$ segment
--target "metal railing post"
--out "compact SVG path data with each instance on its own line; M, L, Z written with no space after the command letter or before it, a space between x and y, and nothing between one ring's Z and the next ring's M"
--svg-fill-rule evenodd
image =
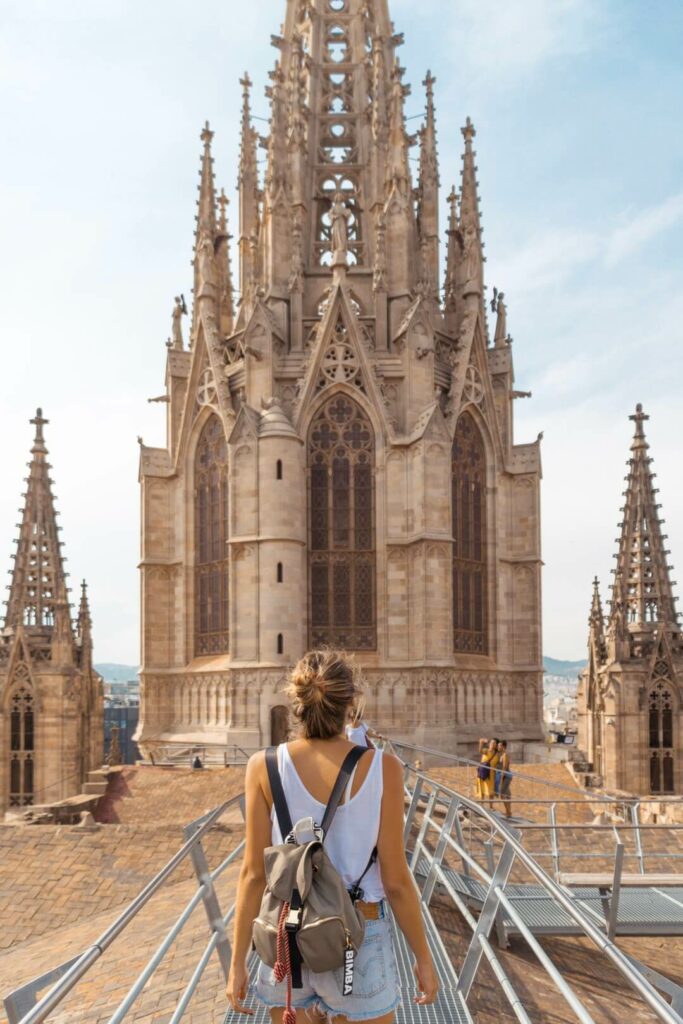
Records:
M488 939L496 919L500 904L499 888L505 888L515 857L515 851L507 841L502 850L478 919L477 925L460 972L456 991L467 1001L484 952L481 940L482 936Z
M229 975L231 959L231 945L228 939L218 898L211 874L210 868L201 841L190 850L190 856L200 887L203 887L202 899L211 931L216 934L216 949L226 983ZM192 823L184 829L184 836L186 840L190 840L197 828L197 823Z
M411 871L415 873L429 823L429 819L432 815L439 789L436 786L432 791L428 799L427 805L424 811L419 833L412 854L410 865Z
M609 913L607 921L607 934L610 941L614 941L618 920L618 914L623 866L624 854L624 846L617 832L616 836L615 859L614 876L612 886L612 893L609 905Z
M422 779L416 777L415 785L406 818L404 828L404 846L407 847L415 815L422 791L423 784Z
M634 836L637 856L641 875L645 873L645 868L644 855L640 825L640 801L636 801L631 808L631 819L635 829Z
M556 880L560 872L560 852L557 835L556 804L552 803L549 809L549 813L551 833L551 845L553 865L554 874Z
M422 893L422 901L428 906L433 894L437 879L437 865L441 867L447 846L447 838L450 834L459 808L459 801L458 797L452 797L450 802L432 861Z
M460 817L458 812L454 820L454 827L458 845L461 851L465 850L464 836ZM463 873L465 876L470 877L470 866L464 854L462 857Z

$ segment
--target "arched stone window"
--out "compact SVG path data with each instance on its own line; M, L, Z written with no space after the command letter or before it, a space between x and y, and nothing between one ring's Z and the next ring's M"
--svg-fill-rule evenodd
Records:
M308 441L309 485L309 566L310 642L312 647L330 645L349 650L374 650L376 646L376 582L374 470L375 448L373 427L359 405L345 395L336 395L327 401L311 424Z
M9 805L14 808L33 804L34 794L34 698L30 689L22 684L10 697L10 794Z
M195 461L195 655L229 652L229 549L228 458L225 434L219 418L213 414L203 428L197 445Z
M488 654L487 619L487 563L486 456L481 434L472 416L465 411L458 420L452 451L452 520L453 542L452 585L453 595L453 645L456 652L475 654Z
M673 695L664 681L658 680L650 692L648 704L648 724L650 772L650 787L652 793L674 793L674 748Z

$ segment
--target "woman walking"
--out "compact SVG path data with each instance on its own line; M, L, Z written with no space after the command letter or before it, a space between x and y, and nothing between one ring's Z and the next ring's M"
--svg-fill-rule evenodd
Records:
M362 879L362 895L355 905L365 919L365 938L356 953L352 992L345 995L344 968L317 974L303 966L302 987L291 990L295 1016L285 1015L288 982L277 980L274 970L260 962L255 990L256 998L270 1008L272 1024L291 1019L300 1024L323 1020L338 1024L366 1021L392 1024L399 1001L398 974L387 911L387 901L414 954L418 1004L434 1003L439 987L423 926L418 894L403 852L404 795L402 766L396 758L368 748L361 756L324 841L324 849L349 891ZM319 826L341 767L354 747L343 735L347 717L357 693L352 670L343 656L332 652L316 652L306 655L293 671L289 691L293 712L301 727L301 737L278 748L276 761L292 823L312 819ZM227 989L228 1000L236 1012L251 1013L244 1005L248 984L247 959L251 948L252 924L258 913L266 884L264 850L283 841L275 812L264 752L251 757L246 775L246 849L237 892L232 960Z

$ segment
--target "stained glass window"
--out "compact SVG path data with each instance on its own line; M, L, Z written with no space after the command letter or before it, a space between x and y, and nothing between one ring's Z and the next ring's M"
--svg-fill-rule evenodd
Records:
M26 686L22 686L13 693L10 702L10 806L17 807L32 805L34 797L34 701L32 692Z
M203 428L197 446L195 462L195 655L229 652L229 550L228 455L224 430L218 417L213 415Z
M649 696L648 720L648 728L650 755L650 788L653 793L672 793L674 789L674 770L673 749L674 745L673 728L673 695L662 680L656 683Z
M375 444L372 425L358 404L344 395L335 395L323 406L311 425L308 444L309 474L309 541L310 646L332 645L347 650L374 650L376 646L376 581L374 475Z
M478 654L488 654L487 621L487 602L488 598L487 573L486 456L481 434L471 415L465 411L458 420L452 452L452 518L453 540L452 584L453 610L453 639L455 652Z

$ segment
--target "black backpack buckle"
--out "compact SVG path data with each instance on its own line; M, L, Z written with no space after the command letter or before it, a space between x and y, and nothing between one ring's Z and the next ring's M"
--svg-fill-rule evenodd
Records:
M364 895L364 891L357 883L349 888L348 892L351 900L354 904L359 901L362 901Z

